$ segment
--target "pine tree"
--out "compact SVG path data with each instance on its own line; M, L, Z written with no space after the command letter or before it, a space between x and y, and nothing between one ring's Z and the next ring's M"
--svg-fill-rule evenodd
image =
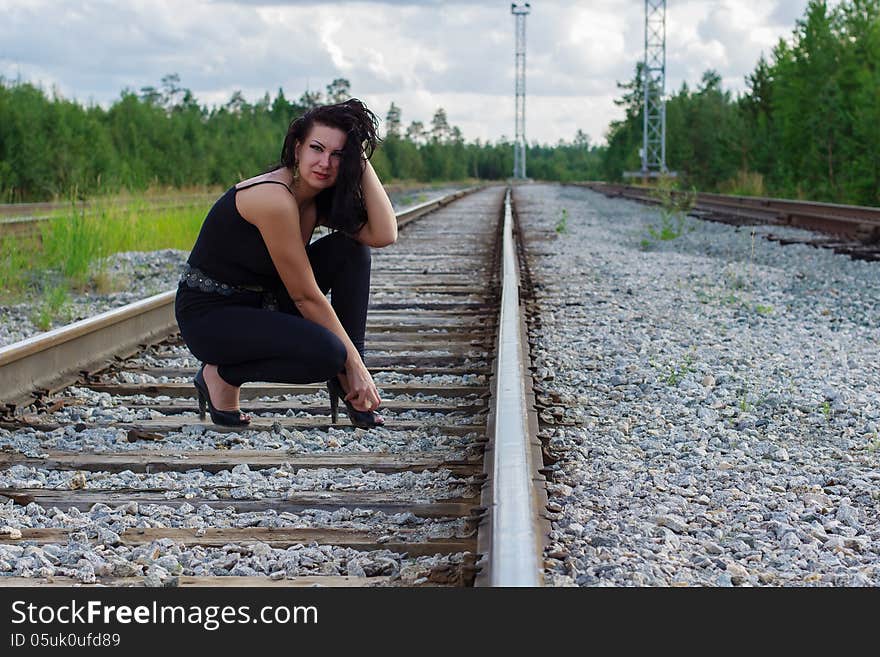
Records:
M386 120L385 124L387 137L398 138L401 136L401 125L402 111L393 101L392 102L386 114Z

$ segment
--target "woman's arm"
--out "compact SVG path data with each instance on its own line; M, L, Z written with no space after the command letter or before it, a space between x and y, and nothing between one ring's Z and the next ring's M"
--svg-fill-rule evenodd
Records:
M361 182L362 186L368 219L366 224L359 230L355 237L358 241L369 246L379 248L387 246L395 242L398 234L396 214L388 197L370 161L366 160Z
M262 189L260 195L252 194L240 206L241 215L259 229L274 264L290 297L303 317L328 329L340 339L345 347L347 356L345 367L350 389L348 399L360 410L375 410L381 402L378 391L356 348L342 326L333 308L317 284L309 261L301 231L298 207L293 197L282 189Z

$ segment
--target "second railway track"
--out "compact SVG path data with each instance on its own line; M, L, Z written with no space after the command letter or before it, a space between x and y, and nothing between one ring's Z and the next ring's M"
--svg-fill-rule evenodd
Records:
M880 208L784 199L703 193L697 193L693 199L693 208L687 213L699 218L738 225L770 225L796 228L822 234L818 237L781 237L769 234L765 237L783 244L804 243L816 247L827 248L856 259L873 261L880 260ZM611 197L621 197L652 204L661 203L654 189L642 186L595 182L578 184ZM673 192L673 196L684 198L684 192Z
M546 530L539 446L529 434L529 387L523 378L529 360L516 340L503 357L495 346L513 339L522 327L499 329L503 260L511 261L509 209L505 218L503 187L493 187L429 208L436 212L404 230L396 247L374 253L373 282L367 331L367 363L383 393L387 427L365 431L350 427L344 413L336 427L329 424L327 395L320 385L247 384L242 390L243 407L255 416L250 427L237 431L198 420L191 381L198 364L175 335L106 366L86 372L60 371L57 363L70 356L51 355L29 368L13 370L14 350L0 350L4 401L10 401L0 438L0 585L309 586L536 584L540 579L541 547ZM500 424L509 437L522 429L526 443L513 445L513 464L493 437ZM501 493L510 487L526 498L513 507ZM527 540L511 547L503 533L529 534ZM517 281L508 279L507 299L516 307ZM510 580L505 562L512 556L519 566ZM33 405L25 399L35 387L44 389ZM499 369L512 356L514 374ZM515 412L504 406L515 393Z

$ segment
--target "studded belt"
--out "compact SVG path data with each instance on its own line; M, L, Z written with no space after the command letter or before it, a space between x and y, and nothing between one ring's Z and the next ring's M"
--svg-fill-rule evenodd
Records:
M178 284L184 284L193 289L197 289L204 292L219 294L225 296L244 293L258 293L262 295L262 307L271 310L278 310L277 299L274 293L266 288L261 286L232 285L210 277L200 270L185 263Z

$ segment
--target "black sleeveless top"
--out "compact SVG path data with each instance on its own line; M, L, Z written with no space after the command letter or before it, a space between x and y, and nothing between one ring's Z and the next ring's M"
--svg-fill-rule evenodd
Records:
M272 261L259 229L244 219L236 208L236 192L259 184L272 183L282 185L290 191L288 186L281 182L265 180L237 188L233 186L216 201L205 218L194 246L186 262L215 280L237 286L258 286L268 289L276 288L280 281L280 277Z

